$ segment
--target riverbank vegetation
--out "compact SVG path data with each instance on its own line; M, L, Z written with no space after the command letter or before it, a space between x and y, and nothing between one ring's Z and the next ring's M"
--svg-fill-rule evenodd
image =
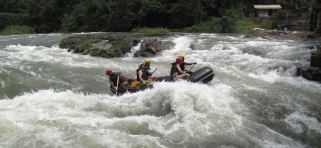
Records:
M132 31L137 32L162 33L166 33L170 30L176 30L188 32L214 32L219 33L248 32L254 24L247 17L254 4L280 4L283 9L294 9L313 4L310 0L293 0L289 1L279 0L245 0L241 1L227 0L216 1L204 0L137 0L133 1L127 0L74 0L70 1L60 0L33 1L29 0L0 0L0 30L8 28L0 33L5 34L15 34L17 30L21 30L19 26L28 27L31 29L22 29L21 33L29 33L74 32L128 32Z
M171 33L169 32L171 31L166 28L156 27L158 28L152 28L144 27L142 28L135 28L130 31L132 32L139 33L143 33L158 34L166 34Z
M28 34L35 33L33 29L28 26L24 25L14 25L12 26L8 26L0 32L0 34L7 35L23 34Z

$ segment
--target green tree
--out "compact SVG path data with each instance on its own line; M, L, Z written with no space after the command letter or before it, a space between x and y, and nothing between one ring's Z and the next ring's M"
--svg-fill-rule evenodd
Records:
M17 3L16 0L6 0L2 3L4 3L4 8L3 6L4 11L2 12L13 13L17 13L16 4Z
M74 16L70 14L65 13L63 16L62 21L61 31L66 32L73 32L78 30L76 25Z
M176 28L180 28L188 26L192 26L192 25L200 23L204 15L204 13L201 8L201 4L200 4L199 0L178 0L178 2L173 4L169 12L170 12L170 15L171 27Z
M298 8L312 4L316 1L306 0L219 0L0 0L0 30L11 25L26 25L31 27L37 32L52 32L61 30L74 32L87 31L129 31L134 28L139 27L157 27L180 28L193 26L194 30L220 30L206 27L209 24L216 24L218 29L222 25L224 32L232 32L234 23L236 18L252 9L254 4L280 4L283 9L291 9ZM218 22L222 23L220 26Z
M0 13L0 19L4 21L7 21L6 25L7 24L8 24L12 26L13 25L19 25L23 23L21 22L27 22L25 21L29 19L29 15L27 14L17 13L19 14L12 13L8 13L2 12L4 13Z
M136 13L141 8L139 8L141 5L140 0L131 1L123 0L118 0L115 4L114 11L112 12L108 21L108 30L115 31L129 31L134 28L138 26L138 21Z
M19 0L16 5L17 7L16 9L23 12L23 13L27 13L29 15L30 21L25 23L25 25L29 25L29 26L33 27L36 32L52 32L58 29L61 23L60 22L59 16L56 15L57 13L56 5L55 0L45 0L47 1L39 0Z
M201 5L202 9L207 17L215 16L219 16L218 9L218 4L217 0L200 0Z
M109 9L108 4L106 1L94 0L84 0L74 6L72 12L63 14L62 25L62 30L65 31L69 32L82 31L106 31L107 25L106 25L109 18L110 13Z
M140 26L149 27L168 27L169 17L169 12L168 14L166 3L163 3L157 0L143 0L141 9L138 12L138 18L139 24Z
M237 21L242 19L244 17L241 9L226 9L221 19L222 27L223 34L224 33L231 33L235 32L236 28L234 27L236 27L236 23Z

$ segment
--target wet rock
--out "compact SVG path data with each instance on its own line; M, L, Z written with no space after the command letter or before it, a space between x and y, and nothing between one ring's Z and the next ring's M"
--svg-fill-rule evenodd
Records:
M297 69L297 76L301 76L306 79L309 80L314 81L321 82L321 70L320 68L312 67L300 67L298 68Z
M148 57L155 56L157 53L162 51L171 49L174 44L172 41L162 41L157 38L148 38L150 39L145 39L141 44L140 50L133 54L137 57L139 56Z
M192 43L189 47L193 50L196 50L197 48L196 44Z
M62 40L59 46L62 48L68 48L68 51L81 54L88 54L94 56L107 57L105 58L116 57L123 57L126 53L131 52L131 48L138 45L142 41L140 48L140 50L135 53L135 57L141 56L146 57L150 57L154 56L159 52L170 49L175 44L171 41L162 41L160 37L149 37L144 39L138 38L140 39L127 36L116 36L98 35L94 35L79 35L70 37Z
M252 47L246 47L242 49L241 49L243 53L244 53L260 56L265 56L262 51L263 50Z

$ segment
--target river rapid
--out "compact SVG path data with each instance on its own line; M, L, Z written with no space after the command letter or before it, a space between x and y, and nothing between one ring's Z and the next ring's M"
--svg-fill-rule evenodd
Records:
M169 50L164 51L151 58L151 67L158 69L155 75L168 75L170 70L170 63L174 61L178 54L185 54L185 62L198 62L194 67L188 66L192 71L207 66L214 70L215 76L209 84L200 84L181 81L173 83L169 82L158 82L154 84L154 88L135 93L116 96L111 93L105 70L109 68L115 71L120 71L127 77L135 78L137 65L145 59L141 57L133 57L133 53L128 53L126 57L109 59L71 53L66 49L59 48L60 40L72 34L32 34L23 35L0 36L0 147L7 148L54 147L64 148L135 147L147 147L160 148L183 147L258 148L282 147L287 148L321 147L321 84L296 76L296 67L309 66L310 54L316 51L317 42L309 41L279 40L272 38L249 37L241 34L172 34L162 40L172 40L176 44ZM140 47L136 46L131 51L135 51Z

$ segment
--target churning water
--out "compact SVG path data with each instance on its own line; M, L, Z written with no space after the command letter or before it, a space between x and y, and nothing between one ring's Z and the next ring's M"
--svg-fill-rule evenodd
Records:
M187 62L198 62L196 66L187 68L193 71L206 66L211 67L216 74L213 80L208 84L198 84L181 81L175 83L165 82L155 83L154 89L120 96L114 96L109 89L108 77L104 74L107 67L115 71L121 71L125 76L135 78L138 63L142 62L143 58L135 58L130 54L126 57L109 59L71 53L64 49L60 49L58 45L61 39L70 36L63 34L34 34L34 35L0 36L0 147L9 148L54 147L92 148L105 147L233 147L290 147L321 147L321 84L295 76L297 67L308 66L311 52L315 52L318 43L288 40L278 40L271 38L249 37L239 34L173 34L164 39L173 41L175 45L169 50L164 51L152 58L152 67L158 69L155 75L165 75L169 73L170 65L175 59L178 54L183 53ZM136 46L133 51L138 50Z

